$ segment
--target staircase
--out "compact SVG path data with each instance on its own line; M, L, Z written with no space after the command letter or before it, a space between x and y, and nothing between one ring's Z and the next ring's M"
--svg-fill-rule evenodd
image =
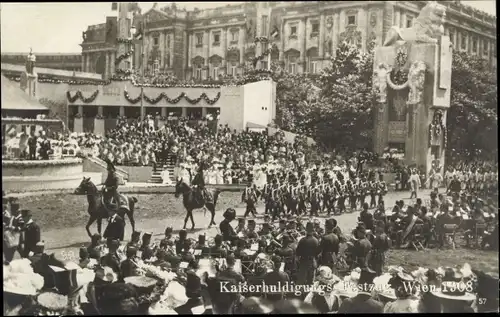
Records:
M153 169L152 176L151 174L151 179L148 181L151 183L155 183L159 184L162 183L161 175L162 171L166 168L168 170L171 181L175 183L174 171L175 161L175 156L173 155L168 155L166 160L163 161L158 163L156 169Z

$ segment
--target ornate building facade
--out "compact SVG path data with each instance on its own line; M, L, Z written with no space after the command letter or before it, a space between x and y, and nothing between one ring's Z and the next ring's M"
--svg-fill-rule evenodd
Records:
M105 24L89 26L83 37L82 50L82 71L102 73L106 78L124 69L117 70L120 61L126 60L124 67L149 72L170 73L181 79L215 79L224 74L235 75L242 74L246 64L252 64L259 68L266 68L269 61L276 62L292 73L304 72L317 73L328 64L328 60L342 41L347 41L366 51L372 43L381 45L390 26L410 27L426 1L293 1L289 2L248 2L205 10L188 11L179 9L174 4L160 9L157 5L143 14L135 14L133 21L142 36L142 40L133 40L130 46L135 48L129 52L119 49L120 43L128 42L131 37L129 30L132 22L122 23L115 18L109 18ZM496 65L496 17L463 5L458 1L438 1L447 7L445 30L450 37L454 49L483 57ZM120 34L127 34L129 38L119 38Z

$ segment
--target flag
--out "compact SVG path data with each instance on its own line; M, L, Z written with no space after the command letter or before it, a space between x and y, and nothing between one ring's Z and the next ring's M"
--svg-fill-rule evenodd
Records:
M113 11L117 11L118 9L118 3L114 2L113 1L111 10Z

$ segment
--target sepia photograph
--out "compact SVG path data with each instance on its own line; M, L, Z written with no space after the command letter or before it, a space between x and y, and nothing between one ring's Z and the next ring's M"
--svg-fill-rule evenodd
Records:
M495 1L374 1L120 2L64 2L0 3L3 242L3 315L8 316L275 314L499 313L497 34Z

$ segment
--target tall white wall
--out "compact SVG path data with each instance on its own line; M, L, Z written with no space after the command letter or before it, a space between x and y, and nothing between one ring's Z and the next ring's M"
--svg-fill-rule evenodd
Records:
M248 122L264 126L266 126L271 123L274 118L276 105L275 98L275 82L266 80L247 84L244 87L244 127Z

